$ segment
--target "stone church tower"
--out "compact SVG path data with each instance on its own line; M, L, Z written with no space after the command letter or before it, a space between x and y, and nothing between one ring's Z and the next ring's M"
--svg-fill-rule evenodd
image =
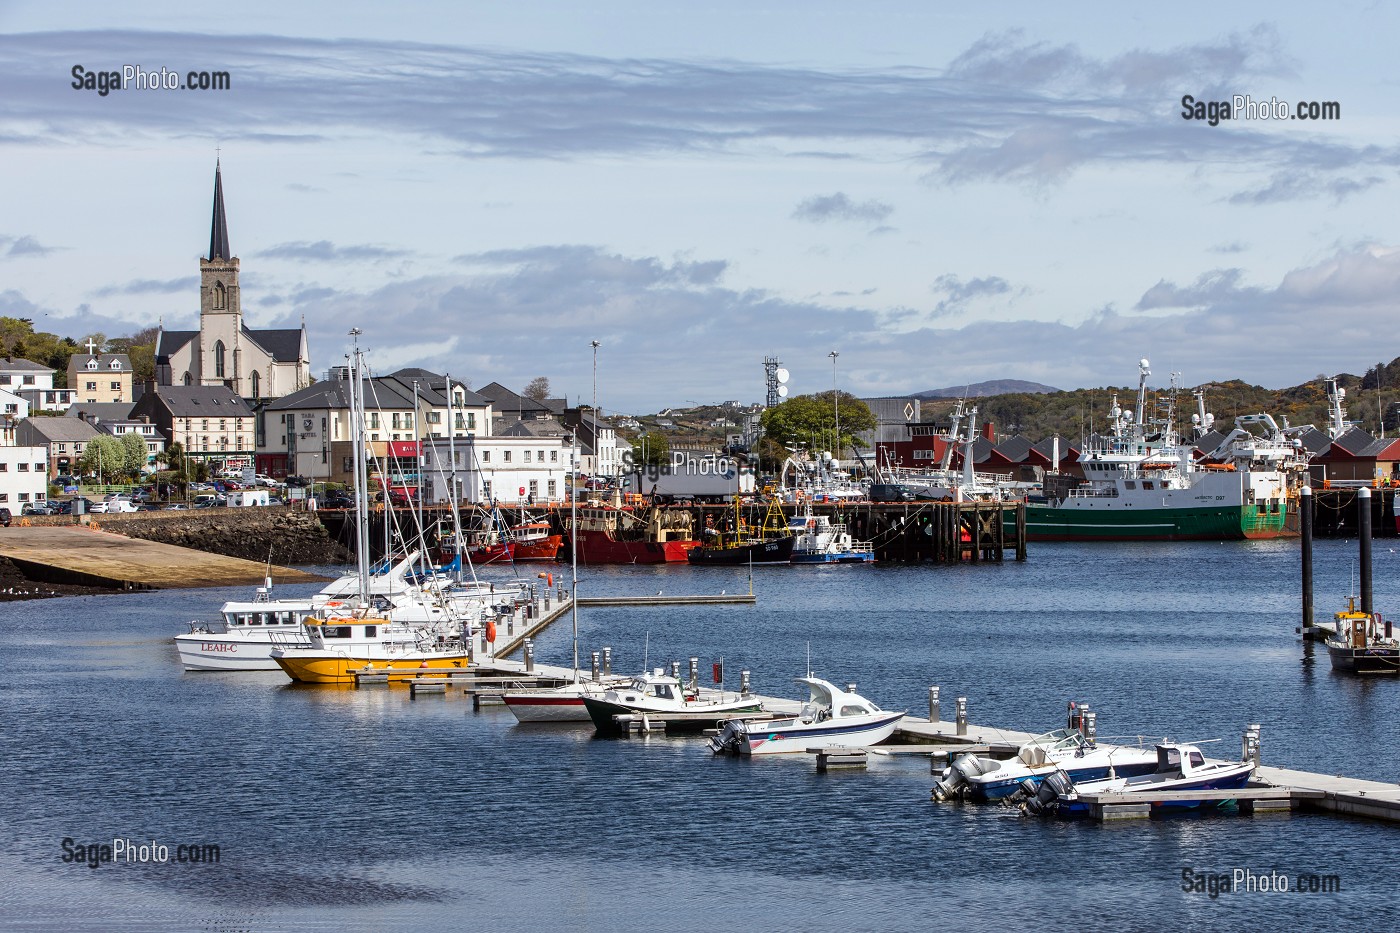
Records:
M243 324L238 259L232 256L222 187L221 164L217 160L208 257L200 257L200 325L198 331L161 331L156 346L156 383L162 386L225 386L254 405L260 400L278 398L311 384L309 353L304 322L300 328L251 330Z
M239 280L239 260L231 256L221 178L221 164L216 160L216 170L211 232L208 258L200 258L200 265L200 384L208 386L225 385L242 397L257 397L257 393L250 392L249 374L245 371L241 336L243 332Z

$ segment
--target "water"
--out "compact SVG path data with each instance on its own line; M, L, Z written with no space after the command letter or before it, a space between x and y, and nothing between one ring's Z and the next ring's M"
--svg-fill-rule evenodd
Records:
M0 628L0 794L0 924L20 929L395 930L418 929L923 930L952 921L975 928L1010 922L1050 929L1204 927L1396 928L1400 827L1324 816L1194 817L1107 825L1032 821L997 807L931 804L926 760L873 757L868 772L816 774L810 759L714 759L699 740L659 737L601 740L569 727L520 727L503 707L475 713L462 695L411 701L403 688L293 688L281 674L183 674L168 638L242 590L134 594L5 604ZM970 721L1035 731L1062 725L1068 699L1091 701L1101 733L1224 739L1210 751L1232 758L1246 723L1261 722L1267 763L1400 781L1400 682L1339 678L1320 651L1309 664L1297 639L1297 542L1223 544L1038 545L1025 565L756 568L757 607L586 608L579 619L583 652L611 644L617 671L654 665L698 655L704 677L721 656L732 683L747 668L758 691L792 696L809 652L818 675L852 682L883 707L924 712L929 684L941 685L946 719L957 695L969 697ZM746 569L630 566L584 571L583 595L743 591ZM219 845L218 864L80 864L62 862L64 837L83 845L113 839ZM1340 875L1341 893L1220 894L1182 892L1182 871ZM1320 614L1339 608L1353 574L1354 542L1319 542L1316 573ZM1376 606L1400 612L1400 555L1376 542ZM540 661L566 664L572 649L567 616L537 641Z

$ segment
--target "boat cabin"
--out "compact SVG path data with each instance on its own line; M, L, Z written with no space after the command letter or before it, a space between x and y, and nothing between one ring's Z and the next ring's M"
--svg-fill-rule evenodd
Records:
M1187 745L1161 744L1156 747L1158 763L1155 773L1161 775L1169 774L1184 777L1206 768L1206 760L1198 747Z

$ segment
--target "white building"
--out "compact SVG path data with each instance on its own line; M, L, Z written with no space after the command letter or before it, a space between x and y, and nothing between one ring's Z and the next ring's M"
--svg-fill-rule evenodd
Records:
M15 391L26 389L53 389L53 375L56 370L28 360L12 358L0 358L0 389Z
M41 502L47 498L47 472L48 450L47 446L16 446L15 423L10 421L0 422L0 506L11 510L13 515L18 516L26 504Z
M9 422L16 422L29 417L31 406L28 400L13 391L0 389L0 417Z
M38 388L30 386L17 388L15 392L28 402L32 411L37 412L67 412L77 401L78 392L74 389L52 388Z
M502 505L557 503L565 500L571 457L570 439L562 433L548 436L470 436L453 440L434 438L423 440L424 504L444 503L451 500L450 490L455 476L459 501L490 505L493 501Z

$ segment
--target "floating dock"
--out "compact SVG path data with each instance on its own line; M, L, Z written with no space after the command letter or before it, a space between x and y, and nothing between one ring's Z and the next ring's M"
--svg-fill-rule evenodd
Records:
M276 566L112 534L82 525L49 527L37 526L25 527L12 526L0 532L0 555L10 560L29 578L48 583L100 587L118 590L140 590L248 585L260 585L267 575L277 584L325 582L327 578L289 568Z

